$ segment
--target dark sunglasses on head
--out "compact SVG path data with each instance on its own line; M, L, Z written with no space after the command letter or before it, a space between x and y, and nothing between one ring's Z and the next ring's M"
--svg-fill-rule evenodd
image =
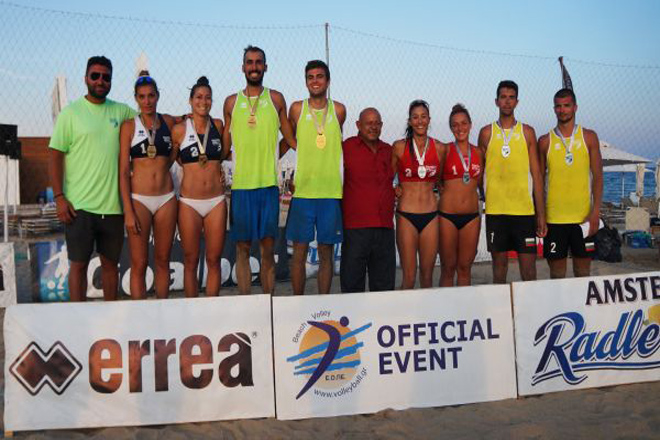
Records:
M148 76L140 76L136 81L136 85L151 84L155 84L155 80L152 77Z
M110 74L102 74L98 72L91 72L89 76L91 80L96 81L100 78L102 78L104 82L110 83L112 78Z

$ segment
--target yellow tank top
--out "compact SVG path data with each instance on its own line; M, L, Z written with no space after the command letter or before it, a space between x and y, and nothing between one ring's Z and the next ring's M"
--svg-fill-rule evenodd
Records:
M257 97L250 97L249 102L242 90L238 92L232 113L230 129L232 139L234 167L232 189L253 189L274 186L278 185L277 175L278 155L278 141L280 122L278 113L272 101L269 88L264 88L257 101ZM252 126L248 125L251 105L255 107L256 124Z
M549 133L549 144L547 154L547 180L546 213L548 223L561 224L572 224L584 222L591 209L591 180L589 151L584 139L582 127L578 125L576 130L571 152L572 157L567 158L567 152L566 147L570 147L570 138L564 138L565 147L560 138L552 129Z
M502 130L495 121L491 126L491 134L486 153L484 181L486 204L486 213L493 215L534 215L533 192L533 183L530 170L528 149L523 130L523 124L519 122L511 129ZM504 148L504 140L506 136L510 136L508 149Z
M323 112L316 110L310 109L308 100L304 100L301 113L296 128L297 147L294 197L299 198L319 199L323 198L342 199L343 183L343 167L342 134L340 125L336 115L334 101L328 100L328 109L325 124L324 134L327 140L322 149L316 145L317 131L313 118L317 118L317 124L322 124Z

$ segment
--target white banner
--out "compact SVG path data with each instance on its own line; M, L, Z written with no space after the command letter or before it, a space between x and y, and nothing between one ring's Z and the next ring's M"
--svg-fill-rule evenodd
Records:
M7 243L0 243L0 307L7 307L17 303L15 267L13 243L9 242Z
M519 394L526 395L627 383L660 380L660 272L517 283L513 283L513 290Z
M21 305L8 307L4 319L5 357L5 431L11 431L129 425L143 425L265 417L274 417L274 401L270 295L255 295L236 297L127 301L111 303L80 303Z
M510 290L509 285L374 293L273 298L273 322L278 419L292 419L376 412L388 408L399 409L447 405L496 400L516 397L515 369Z

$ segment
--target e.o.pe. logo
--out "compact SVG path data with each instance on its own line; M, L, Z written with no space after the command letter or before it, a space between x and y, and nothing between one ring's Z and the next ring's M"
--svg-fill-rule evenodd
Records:
M295 364L293 376L303 378L303 385L296 397L297 400L314 387L314 394L324 397L337 397L354 390L364 378L367 372L365 367L360 368L361 364L360 349L365 345L355 337L372 326L371 322L353 330L349 327L350 321L345 315L338 320L308 321L302 324L298 332L301 337L296 337L293 341L300 341L298 353L286 359L286 361Z

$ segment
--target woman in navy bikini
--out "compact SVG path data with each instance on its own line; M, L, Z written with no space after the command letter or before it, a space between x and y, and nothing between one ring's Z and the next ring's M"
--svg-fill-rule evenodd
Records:
M394 142L393 167L398 176L402 193L398 202L396 232L397 242L403 274L402 289L410 289L414 288L417 272L417 260L419 254L420 278L420 287L427 288L432 286L432 276L438 250L439 239L437 209L437 198L434 191L438 181L446 148L444 144L427 136L430 120L429 106L425 101L415 100L410 104L406 138Z
M483 154L480 149L469 143L469 136L471 128L471 118L466 108L459 103L452 108L449 119L450 128L456 140L447 145L444 158L444 166L442 172L443 188L438 207L440 238L440 251L441 267L440 286L453 286L456 275L456 285L461 286L471 285L471 270L476 254L480 230L480 218L478 210L478 189L482 183Z
M130 278L130 294L133 299L146 299L146 287L145 278L148 261L149 238L152 228L154 239L155 289L158 298L168 298L170 279L169 260L177 218L177 203L169 170L175 157L172 147L171 132L175 120L170 116L157 113L159 94L156 82L147 71L141 71L134 87L134 95L141 114L123 122L120 131L120 189L124 210L125 225L128 232L131 265Z
M226 232L227 210L225 198L225 188L221 163L222 157L221 134L224 126L220 119L213 119L209 116L212 105L212 90L206 77L200 77L190 92L191 117L174 127L172 133L174 144L178 151L178 159L182 166L183 170L179 203L179 229L184 255L184 292L187 297L197 297L199 288L197 276L201 234L204 233L207 271L206 296L215 296L219 294L221 279L220 262Z

